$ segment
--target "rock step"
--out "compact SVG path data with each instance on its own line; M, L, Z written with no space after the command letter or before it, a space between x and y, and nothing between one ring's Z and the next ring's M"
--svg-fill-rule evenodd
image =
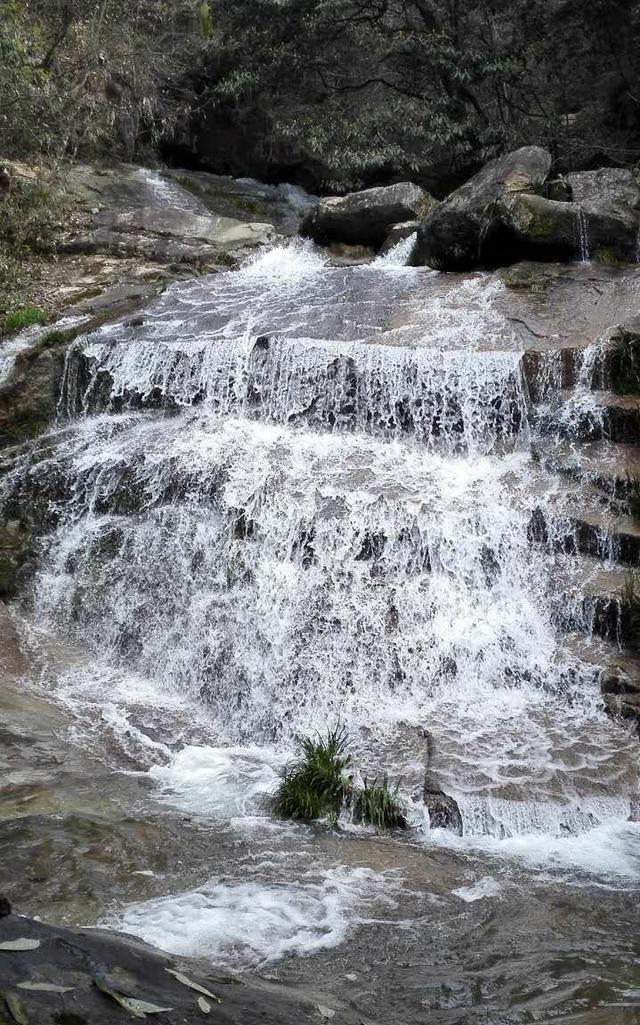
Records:
M608 713L614 717L633 722L640 733L640 656L621 651L618 643L595 638L587 639L580 636L569 636L566 642L581 661L592 665L599 673L599 681L603 702Z
M561 630L580 633L589 638L599 638L614 645L618 657L624 652L635 657L635 653L640 653L640 589L635 582L637 578L621 567L605 567L596 559L584 556L579 559L559 563L552 578L554 594L554 621Z
M566 475L574 480L592 485L615 501L620 512L628 511L628 500L634 489L634 481L640 482L640 446L631 444L603 441L583 442L577 446L569 441L559 441L554 447L540 446L535 448L536 454L544 467L554 472Z
M589 393L566 391L561 396L562 401L553 409L543 411L538 419L538 426L541 432L576 441L591 441L604 440L631 445L640 445L640 398L636 395L617 395L611 392L594 391Z
M589 340L580 340L568 345L566 339L558 339L560 344L550 344L549 340L527 347L522 356L523 373L528 385L533 402L541 402L546 400L560 389L578 387L583 390L604 391L623 396L640 394L640 318L632 318L625 323L611 327L599 336Z

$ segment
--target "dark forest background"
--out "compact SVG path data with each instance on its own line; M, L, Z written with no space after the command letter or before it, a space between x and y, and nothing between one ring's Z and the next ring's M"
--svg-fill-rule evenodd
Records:
M619 0L370 0L0 0L0 153L6 157L148 160L157 157L218 172L294 181L316 190L333 191L410 177L441 195L490 157L525 143L548 145L562 170L607 165L633 166L640 161L640 3Z

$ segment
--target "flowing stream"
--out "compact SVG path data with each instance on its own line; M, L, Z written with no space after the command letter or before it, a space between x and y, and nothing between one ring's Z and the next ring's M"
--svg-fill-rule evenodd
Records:
M185 815L200 838L184 842L184 886L141 864L159 883L146 900L114 901L101 918L169 949L238 968L270 965L281 979L312 984L317 976L369 1012L397 1022L420 1021L533 1021L605 1006L624 1010L640 997L640 953L632 924L640 880L637 738L603 713L593 641L567 629L566 554L531 539L532 515L552 506L561 528L567 481L543 471L531 448L538 427L512 326L499 311L499 284L487 274L459 277L402 267L402 252L364 267L334 268L313 247L296 241L261 254L243 269L173 286L145 312L141 326L107 326L76 343L68 358L57 429L40 445L15 460L1 487L5 507L33 502L45 523L27 595L16 617L42 664L41 687L73 718L72 742L149 789L147 800L170 815ZM348 822L315 828L273 821L264 801L300 737L339 723L347 725L359 771L398 780L411 820L405 835L386 837ZM460 805L464 835L431 828L421 789L427 768ZM208 854L197 870L189 868L190 848L205 837Z

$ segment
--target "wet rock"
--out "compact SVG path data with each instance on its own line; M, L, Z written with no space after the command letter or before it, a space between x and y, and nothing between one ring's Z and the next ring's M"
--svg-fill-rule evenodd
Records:
M217 975L201 963L168 956L138 940L107 931L57 928L12 913L0 918L0 943L26 939L33 941L31 950L0 952L3 996L15 1007L23 1008L24 1019L31 1025L51 1025L51 1021L68 1025L111 1025L115 1021L131 1021L131 1016L144 1017L143 1008L127 1009L126 1000L142 1001L164 1011L158 1019L168 1023L201 1023L209 1014L212 1021L253 1025L266 1021L289 1025L318 1021L317 1001L336 1003L317 992L289 989L281 984ZM355 1025L363 1018L346 1004L340 1004L340 1022ZM58 990L29 988L29 983L50 984L53 979ZM203 1008L202 991L208 994Z
M608 264L617 260L637 262L638 234L640 230L640 186L632 170L620 168L602 168L598 170L575 173L568 176L568 181L572 191L573 201L582 211L586 222L588 251L591 258Z
M379 251L380 255L384 255L400 243L419 231L420 221L416 220L411 220L396 224L390 229L384 242Z
M415 257L416 263L428 265L439 270L469 270L483 264L505 265L515 260L504 229L502 199L522 193L541 192L551 167L551 155L539 147L524 147L488 164L472 179L456 191L444 202L435 207L421 223Z
M519 259L564 260L580 259L581 254L581 228L579 208L569 202L557 202L536 194L519 194L503 198L499 204L500 214L507 252L516 252Z
M12 912L11 905L9 901L4 895L0 894L0 919L9 916Z
M364 190L341 197L329 197L321 199L317 205L311 209L302 222L300 233L323 244L334 242L379 247L384 244L390 229L393 225L422 218L435 204L435 200L421 188L409 182Z
M463 836L463 823L459 807L455 799L443 792L438 781L432 773L427 772L423 789L423 799L429 815L431 829L446 829L459 836Z
M636 720L640 728L640 667L634 664L632 669L630 664L626 667L617 665L604 668L600 675L599 682L605 706L610 714L625 719Z
M31 530L19 520L10 520L4 524L0 526L0 600L7 600L15 597L17 592L19 571L28 554L32 537Z

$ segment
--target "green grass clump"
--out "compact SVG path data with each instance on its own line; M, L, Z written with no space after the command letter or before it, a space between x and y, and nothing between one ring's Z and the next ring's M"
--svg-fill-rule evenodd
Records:
M363 788L356 786L351 773L352 761L348 749L348 736L344 728L339 727L328 733L327 738L304 739L301 756L285 768L279 785L271 801L271 811L280 817L306 821L327 817L336 820L343 808L351 812L354 821L373 825L382 828L406 828L406 820L403 807L398 795L398 788L391 788L386 775L380 785L375 780L371 783L365 780Z
M286 767L273 801L273 811L277 816L296 819L309 820L329 815L337 817L345 800L351 781L346 772L352 761L346 749L348 739L345 730L339 727L329 733L326 739L305 739L302 744L302 753L300 758Z
M47 322L47 315L43 310L36 307L29 307L21 309L15 310L7 314L2 324L2 335L10 335L34 325L41 325Z
M407 823L402 803L399 797L398 787L391 787L385 774L380 785L375 779L370 783L365 779L363 787L354 790L351 804L354 821L373 825L382 828L406 828Z

